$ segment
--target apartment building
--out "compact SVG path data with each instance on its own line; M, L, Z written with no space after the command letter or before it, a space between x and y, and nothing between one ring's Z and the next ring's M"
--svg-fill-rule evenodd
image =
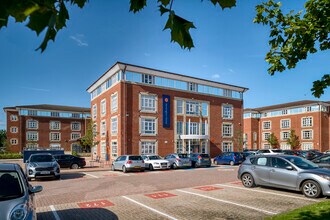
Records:
M290 136L291 130L294 130L296 135L299 136L300 146L301 150L316 149L321 151L330 150L329 128L330 130L329 111L330 102L326 102L309 100L302 100L304 101L299 101L275 105L257 108L244 109L244 147L250 149L266 149L271 147L267 140L272 132L278 138L279 144L278 148L285 149L291 149L291 146L287 144L287 140Z
M98 144L94 149L95 153L104 158L114 159L121 155L128 154L158 154L163 156L169 153L204 152L214 156L223 151L237 150L238 143L243 131L243 93L248 89L241 87L192 77L124 63L117 62L87 89L91 96L91 117L95 124L96 138Z
M10 107L5 107L4 110L6 112L7 126L7 138L11 146L9 150L12 152L20 152L24 149L27 148L31 149L40 148L61 149L62 148L66 151L71 151L72 146L76 143L77 139L85 135L85 130L89 119L90 121L90 108L76 107L69 106L49 105L43 104L41 105L30 105Z

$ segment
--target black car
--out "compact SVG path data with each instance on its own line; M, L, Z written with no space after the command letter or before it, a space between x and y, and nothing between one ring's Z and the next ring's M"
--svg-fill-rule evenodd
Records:
M323 154L325 155L321 155L321 156L314 159L311 161L313 162L319 166L319 167L324 168L330 169L330 154Z
M209 167L211 166L211 159L209 155L204 153L194 153L189 155L192 163L192 167L200 167L204 166Z
M63 154L65 155L54 155L55 158L57 162L60 166L62 168L67 168L76 169L84 167L86 164L85 158L82 158L67 154Z
M308 160L312 160L324 154L316 150L308 150L306 151L300 151L300 155L306 159Z

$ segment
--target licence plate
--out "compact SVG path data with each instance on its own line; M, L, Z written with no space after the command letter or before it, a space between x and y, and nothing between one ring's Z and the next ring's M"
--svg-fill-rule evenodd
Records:
M40 174L50 174L50 171L41 171Z
M140 168L140 166L134 166L134 168Z

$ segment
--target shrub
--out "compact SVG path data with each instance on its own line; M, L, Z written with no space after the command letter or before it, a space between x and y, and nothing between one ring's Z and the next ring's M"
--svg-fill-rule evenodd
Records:
M0 153L0 159L19 159L23 158L23 155L19 153Z

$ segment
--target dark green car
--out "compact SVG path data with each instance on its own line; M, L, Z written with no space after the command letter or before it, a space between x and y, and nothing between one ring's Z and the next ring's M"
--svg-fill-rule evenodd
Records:
M205 167L210 167L211 165L211 159L209 155L204 153L192 153L194 154L190 154L190 158L192 163L192 167L196 167L194 168L200 167L207 166Z

